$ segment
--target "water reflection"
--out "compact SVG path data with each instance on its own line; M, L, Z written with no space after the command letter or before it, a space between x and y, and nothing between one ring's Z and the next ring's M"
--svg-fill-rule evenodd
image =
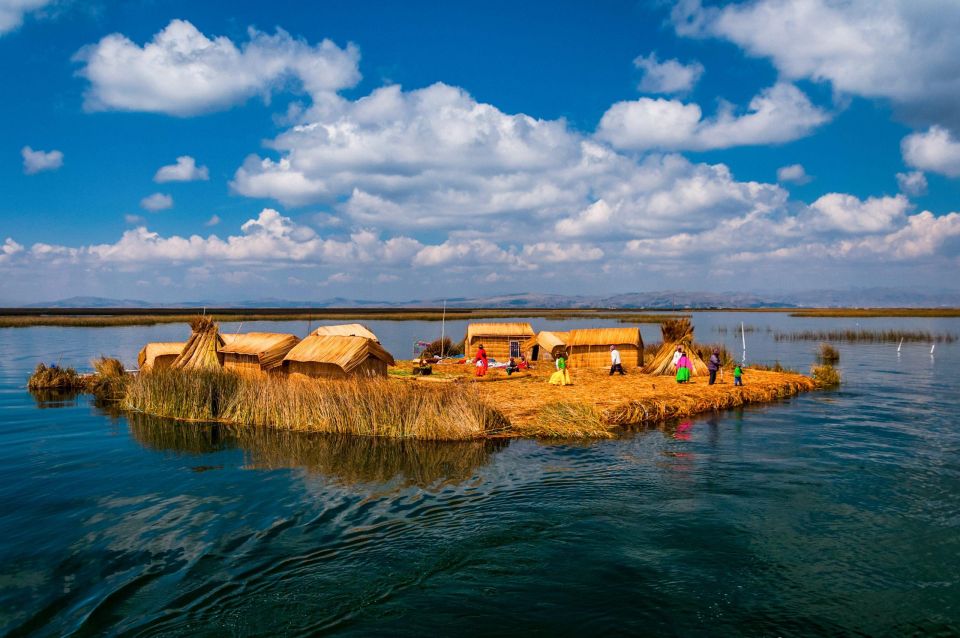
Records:
M42 409L69 407L78 406L81 393L74 390L29 390L30 393L36 404L37 408Z
M491 440L455 442L414 441L283 431L261 428L239 428L216 424L180 423L140 414L131 414L128 418L131 436L146 449L199 455L240 448L244 455L244 468L257 470L302 469L325 476L343 484L396 482L402 486L434 486L460 483L473 477L479 468L491 462L491 455L507 446L507 441Z

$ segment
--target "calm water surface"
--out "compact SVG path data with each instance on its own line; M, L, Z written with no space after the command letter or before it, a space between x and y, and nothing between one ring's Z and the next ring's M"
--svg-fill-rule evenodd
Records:
M40 359L84 367L93 354L115 354L131 365L144 341L185 339L184 325L101 329L0 329L0 633L15 635L416 635L593 634L750 635L869 634L957 635L960 629L960 347L916 345L840 345L846 383L840 391L807 395L775 405L725 412L599 442L419 444L229 430L111 414L86 398L39 401L24 390L25 378ZM738 344L739 336L717 330L747 322L748 357L807 369L817 344L776 342L765 329L852 328L857 319L794 319L778 314L697 313L695 322L700 339ZM404 357L415 339L436 337L440 325L421 322L369 322L390 350ZM860 320L860 326L960 332L960 321L944 319ZM305 333L307 323L262 323L243 326ZM538 328L571 328L587 323L532 320ZM657 340L657 326L643 326L644 339ZM465 325L451 321L446 328L459 338Z

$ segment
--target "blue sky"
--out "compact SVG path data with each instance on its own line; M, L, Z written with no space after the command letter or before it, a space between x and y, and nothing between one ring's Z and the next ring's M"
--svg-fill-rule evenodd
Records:
M586 294L669 289L767 291L874 285L957 289L960 176L960 5L950 1L788 0L572 3L315 3L74 2L53 0L0 0L0 73L6 89L0 115L0 303L24 303L75 295L139 298L150 301L209 300L444 297L526 291Z

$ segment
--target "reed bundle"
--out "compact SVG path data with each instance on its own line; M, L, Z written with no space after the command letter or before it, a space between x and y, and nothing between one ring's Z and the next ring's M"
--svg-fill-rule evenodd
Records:
M219 370L222 366L219 349L225 343L219 334L217 325L209 316L195 316L190 323L192 334L179 356L173 361L170 367L174 369L195 370Z
M690 360L693 367L692 374L695 376L708 374L707 366L698 354L694 346L694 327L688 317L664 321L661 325L661 330L663 342L651 361L643 370L646 374L661 375L672 375L676 373L673 363L673 357L678 346L682 347Z

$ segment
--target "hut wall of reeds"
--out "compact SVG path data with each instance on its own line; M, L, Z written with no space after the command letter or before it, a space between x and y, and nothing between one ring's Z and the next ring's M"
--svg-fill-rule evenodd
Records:
M355 336L367 338L379 343L378 337L370 330L361 324L357 323L351 324L342 324L326 326L321 326L316 329L310 334L320 336Z
M350 376L386 377L389 366L395 363L393 357L377 341L359 336L311 335L301 341L288 352L282 361L282 370L287 373L297 373L320 378L342 378Z
M588 368L611 367L610 346L616 346L620 353L623 368L633 368L641 366L643 362L643 344L639 328L624 328L581 329L570 331L566 343L568 354L568 367L573 368Z
M541 331L534 337L532 337L522 344L521 348L524 355L529 361L553 361L561 351L565 351L566 344L569 334L568 332L545 331Z
M219 349L223 359L223 369L244 373L257 373L274 371L281 366L284 357L300 340L295 335L284 333L273 333L254 332L245 334L223 335L224 345Z
M138 355L138 368L142 371L153 369L159 369L168 368L180 354L185 346L187 342L153 342L145 345L140 351Z
M483 345L488 357L501 361L507 361L511 355L511 348L516 356L522 352L522 345L535 335L531 325L525 322L485 322L468 324L464 345L465 351L465 358L469 359L473 358L479 345Z
M693 375L704 375L708 374L707 366L697 353L694 343L694 329L689 317L664 321L661 325L663 343L652 359L644 369L645 373L659 375L672 375L676 373L673 363L673 357L678 346L683 348L691 362Z

